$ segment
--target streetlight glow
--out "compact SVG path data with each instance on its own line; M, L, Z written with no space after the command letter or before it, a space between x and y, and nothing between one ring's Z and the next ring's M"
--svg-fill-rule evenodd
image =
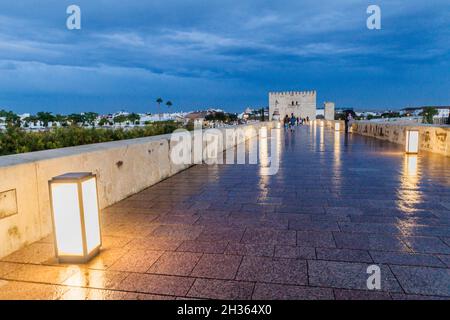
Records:
M405 148L406 153L413 154L417 154L419 150L419 131L417 130L407 130L406 133L406 143Z
M93 173L80 172L78 173L67 173L53 178L49 182L50 199L52 215L56 256L60 262L77 263L85 263L99 252L101 241L99 212L96 177Z

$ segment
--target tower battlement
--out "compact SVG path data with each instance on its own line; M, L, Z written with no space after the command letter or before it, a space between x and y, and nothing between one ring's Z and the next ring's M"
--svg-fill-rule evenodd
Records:
M308 90L304 91L295 91L273 92L269 92L269 116L271 120L275 110L283 119L286 115L290 116L292 114L296 117L304 118L315 119L316 115L316 100L317 96L315 90Z
M269 96L299 96L312 95L316 95L316 91L314 90L310 91L293 91L275 92L269 92Z

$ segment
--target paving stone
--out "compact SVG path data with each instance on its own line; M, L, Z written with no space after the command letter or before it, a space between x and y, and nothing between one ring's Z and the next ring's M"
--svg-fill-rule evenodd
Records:
M370 263L373 261L371 257L368 252L369 251L363 250L346 249L324 248L317 248L316 251L317 255L317 259L324 260L338 261L349 262L355 262Z
M176 250L181 244L183 241L179 239L173 239L165 237L158 237L150 236L150 237L135 239L131 241L131 242L127 244L126 248L131 250L135 249L150 250L155 250L166 251L164 250L172 251Z
M23 263L40 264L45 262L51 259L55 256L55 252L53 244L47 243L34 243L21 249L13 253L2 259L2 261L11 262Z
M166 237L171 239L180 240L195 240L199 236L203 229L203 226L175 225L161 225L152 232L150 236L161 237Z
M102 289L113 289L117 288L122 281L128 276L128 273L123 272L109 271L86 269L80 270L63 282L64 285L72 286L93 288Z
M93 269L106 270L128 252L129 250L121 248L116 248L118 249L101 249L100 254L95 257L85 265L87 267L91 269Z
M254 286L254 283L249 282L237 281L224 280L208 279L196 279L192 287L189 291L187 295L188 297L203 298L213 299L230 300L247 300L251 299L252 294Z
M97 289L81 288L71 288L58 299L60 300L173 300L174 297L160 295L142 294L130 292Z
M450 246L446 245L443 241L436 237L406 237L402 239L410 248L416 252L423 253L431 253L446 254L450 254Z
M155 220L154 219L154 223L167 224L184 225L188 225L195 224L195 222L201 217L198 215L173 215L169 214L171 215L165 215L161 216Z
M285 285L278 284L256 283L255 289L253 295L253 299L258 300L334 300L334 297L332 289L322 288L317 288L301 286Z
M151 267L147 272L148 273L175 275L186 276L190 274L199 260L202 255L201 253L177 252L165 252Z
M332 248L336 247L335 241L331 232L308 231L297 231L297 246L315 247L319 247Z
M378 250L393 251L408 252L410 251L409 247L398 238L398 237L386 234L381 235L364 233L353 233L335 232L333 234L338 248L354 249L367 250Z
M139 272L144 273L160 258L163 253L162 251L142 250L137 249L130 251L125 254L112 265L108 270L120 271L129 272Z
M273 244L296 245L296 232L292 230L279 230L263 228L247 228L244 234L241 243L258 244L265 243L269 244Z
M284 259L280 259L261 257L257 257L245 256L239 269L236 279L246 281L253 281L273 283L307 285L307 266L305 260Z
M235 255L256 256L260 256L273 257L274 253L274 245L268 244L250 244L238 243L230 242L226 248L225 253L228 254Z
M177 251L187 252L202 253L224 253L228 243L227 241L195 241L197 240L189 241L183 241L183 242L177 249Z
M211 278L222 279L234 279L237 271L241 262L242 256L219 254L204 254L199 261L191 274L192 276L197 277Z
M404 290L409 294L414 294L433 295L450 297L450 269L423 267L399 266L392 265L391 268Z
M395 300L449 300L449 298L447 297L432 296L426 295L414 295L398 293L391 293L392 299Z
M3 276L3 278L10 280L24 281L29 282L36 282L52 284L61 284L71 276L79 271L79 267L75 266L63 267L36 265L29 264L25 264L20 267L11 272L10 272Z
M185 296L194 282L194 278L161 275L145 274L132 273L121 283L119 289L128 291L146 293L167 295L176 296Z
M376 263L384 263L402 265L420 266L445 267L445 266L437 257L430 255L419 254L411 253L387 252L379 251L371 251L370 254L375 262Z
M449 268L450 268L450 255L438 255L439 259Z
M213 226L215 227L206 227L198 237L197 240L200 241L227 241L240 242L246 228L223 227L219 227Z
M103 249L122 248L130 242L133 238L129 237L112 236L102 235L102 247Z
M16 270L22 266L21 264L4 262L0 262L0 278L3 276Z
M341 232L348 232L371 233L369 234L378 233L382 233L382 234L386 233L391 235L400 234L398 227L394 224L382 223L368 223L340 222L339 225ZM334 231L336 230L331 230Z
M57 299L63 295L69 288L69 287L37 283L13 281L0 280L0 300L53 300Z
M327 261L315 260L309 260L308 264L309 284L315 286L320 286L337 288L367 290L367 280L369 276L367 273L367 269L370 264ZM393 275L387 266L381 265L381 290L383 291L402 292L401 288Z
M375 290L354 290L338 289L334 289L336 300L392 300L392 298L390 294L389 293Z
M306 231L340 231L340 229L337 223L333 221L314 221L308 222L290 221L289 224L289 229L293 230Z
M277 245L276 247L275 245L275 253L274 257L277 258L281 258L302 259L315 259L316 257L316 253L314 248L308 247L286 246L281 246Z

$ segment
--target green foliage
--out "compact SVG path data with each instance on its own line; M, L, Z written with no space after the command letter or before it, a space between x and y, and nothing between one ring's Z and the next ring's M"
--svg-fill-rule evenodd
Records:
M398 112L384 112L386 113L382 113L381 116L383 118L398 118L400 117L400 113Z
M127 118L129 119L127 120L131 122L129 123L137 124L139 122L140 118L140 116L139 115L135 113L130 113L132 114L129 114Z
M55 116L52 115L51 112L38 112L36 115L37 117L42 123L44 127L48 127L49 122L51 122L55 121Z
M214 112L205 116L205 120L208 121L221 121L226 123L229 122L237 120L237 116L236 114L220 112Z
M5 123L9 126L19 126L20 124L20 117L13 112L4 110L2 110L4 109L0 110L0 117L5 118Z
M67 118L73 126L74 125L83 125L86 120L85 116L81 114L71 114L67 116Z
M114 123L118 123L118 124L127 122L128 121L128 117L125 115L119 115L113 118Z
M4 155L21 153L51 149L67 147L80 145L137 138L170 133L181 126L173 121L157 122L144 127L125 129L120 129L86 128L74 126L57 128L54 128L47 131L35 132L29 132L18 127L9 127L4 131L0 131L0 155Z
M433 107L426 107L424 108L423 109L422 115L423 117L423 123L433 124L433 117L439 113L437 109Z

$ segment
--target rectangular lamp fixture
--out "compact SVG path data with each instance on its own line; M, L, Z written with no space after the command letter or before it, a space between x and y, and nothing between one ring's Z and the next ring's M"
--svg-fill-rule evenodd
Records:
M67 173L53 178L49 182L50 199L52 215L55 244L56 256L61 263L86 263L99 252L101 245L100 220L96 177L94 174L86 172L79 172L75 173Z
M406 144L405 149L406 147L406 153L413 154L417 154L419 150L419 131L417 130L406 130Z
M335 131L340 131L340 124L341 123L337 122L335 124Z

